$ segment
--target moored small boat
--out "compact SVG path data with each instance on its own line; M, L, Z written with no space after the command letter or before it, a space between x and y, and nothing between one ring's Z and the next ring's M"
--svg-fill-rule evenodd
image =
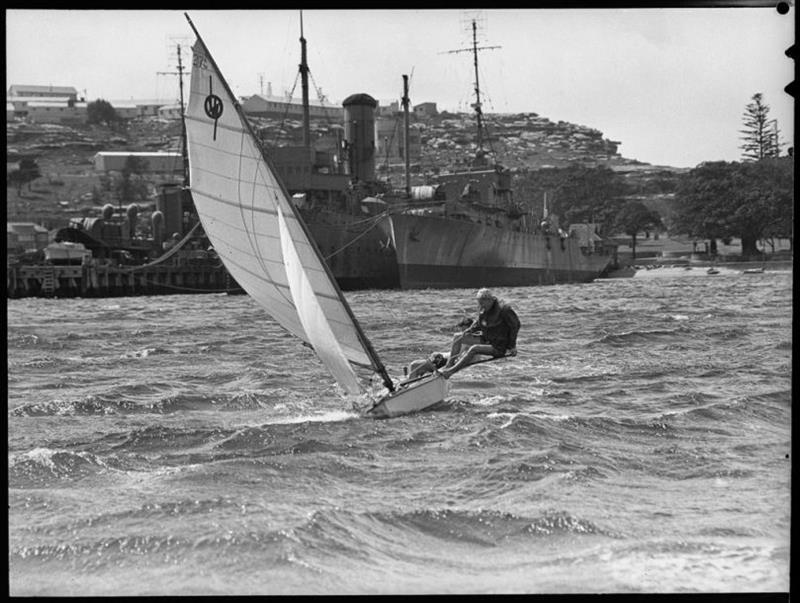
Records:
M92 258L93 254L83 243L63 241L50 243L44 250L45 261L54 264L81 264Z

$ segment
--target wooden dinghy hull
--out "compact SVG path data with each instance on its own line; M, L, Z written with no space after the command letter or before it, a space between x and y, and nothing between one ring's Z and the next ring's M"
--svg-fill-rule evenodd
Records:
M443 401L447 395L448 387L448 381L440 373L436 373L400 386L397 390L381 398L373 407L366 411L366 416L378 419L391 418L427 409Z

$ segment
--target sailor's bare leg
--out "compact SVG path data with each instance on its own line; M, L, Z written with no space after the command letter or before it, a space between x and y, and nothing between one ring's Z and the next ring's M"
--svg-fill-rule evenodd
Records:
M454 335L448 360L444 368L452 367L455 364L462 349L462 348L474 345L481 344L481 340L480 336L472 333L458 333Z
M446 366L439 371L445 378L449 378L453 374L472 363L476 356L481 355L485 355L492 356L494 353L494 348L488 344L477 344L468 348L467 352L460 357L451 367Z

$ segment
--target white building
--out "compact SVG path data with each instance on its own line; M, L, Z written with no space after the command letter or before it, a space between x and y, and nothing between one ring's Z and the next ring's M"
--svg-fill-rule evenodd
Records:
M74 101L78 101L77 91L74 87L68 86L53 86L31 85L11 85L8 90L7 95L9 98L14 97L33 97L40 100L44 98L51 100L55 97L59 98L64 97L70 98Z
M28 102L23 108L18 111L15 110L15 115L22 117L31 122L40 123L85 123L87 120L87 103L70 101L69 105L60 102L42 101L36 101L34 102Z
M183 159L181 153L169 152L126 152L99 152L92 157L96 172L121 172L124 168L129 157L134 157L144 163L146 173L179 174L183 172Z
M303 113L303 107L301 102L294 102L279 98L256 94L249 97L243 98L241 105L244 112L249 115L293 119L302 119ZM311 119L327 119L339 122L343 119L343 108L339 106L323 106L309 103L309 114Z
M180 103L176 104L164 105L158 108L158 117L164 119L181 119L181 108Z

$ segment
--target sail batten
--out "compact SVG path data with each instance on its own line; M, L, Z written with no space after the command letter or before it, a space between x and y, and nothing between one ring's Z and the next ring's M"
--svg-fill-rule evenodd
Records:
M381 374L390 390L392 383L371 345L362 331L285 189L259 146L236 100L191 21L187 18L196 35L186 125L191 185L196 207L205 231L215 250L237 283L252 297L286 330L309 344L343 389L352 393L362 390L351 364L370 367Z

